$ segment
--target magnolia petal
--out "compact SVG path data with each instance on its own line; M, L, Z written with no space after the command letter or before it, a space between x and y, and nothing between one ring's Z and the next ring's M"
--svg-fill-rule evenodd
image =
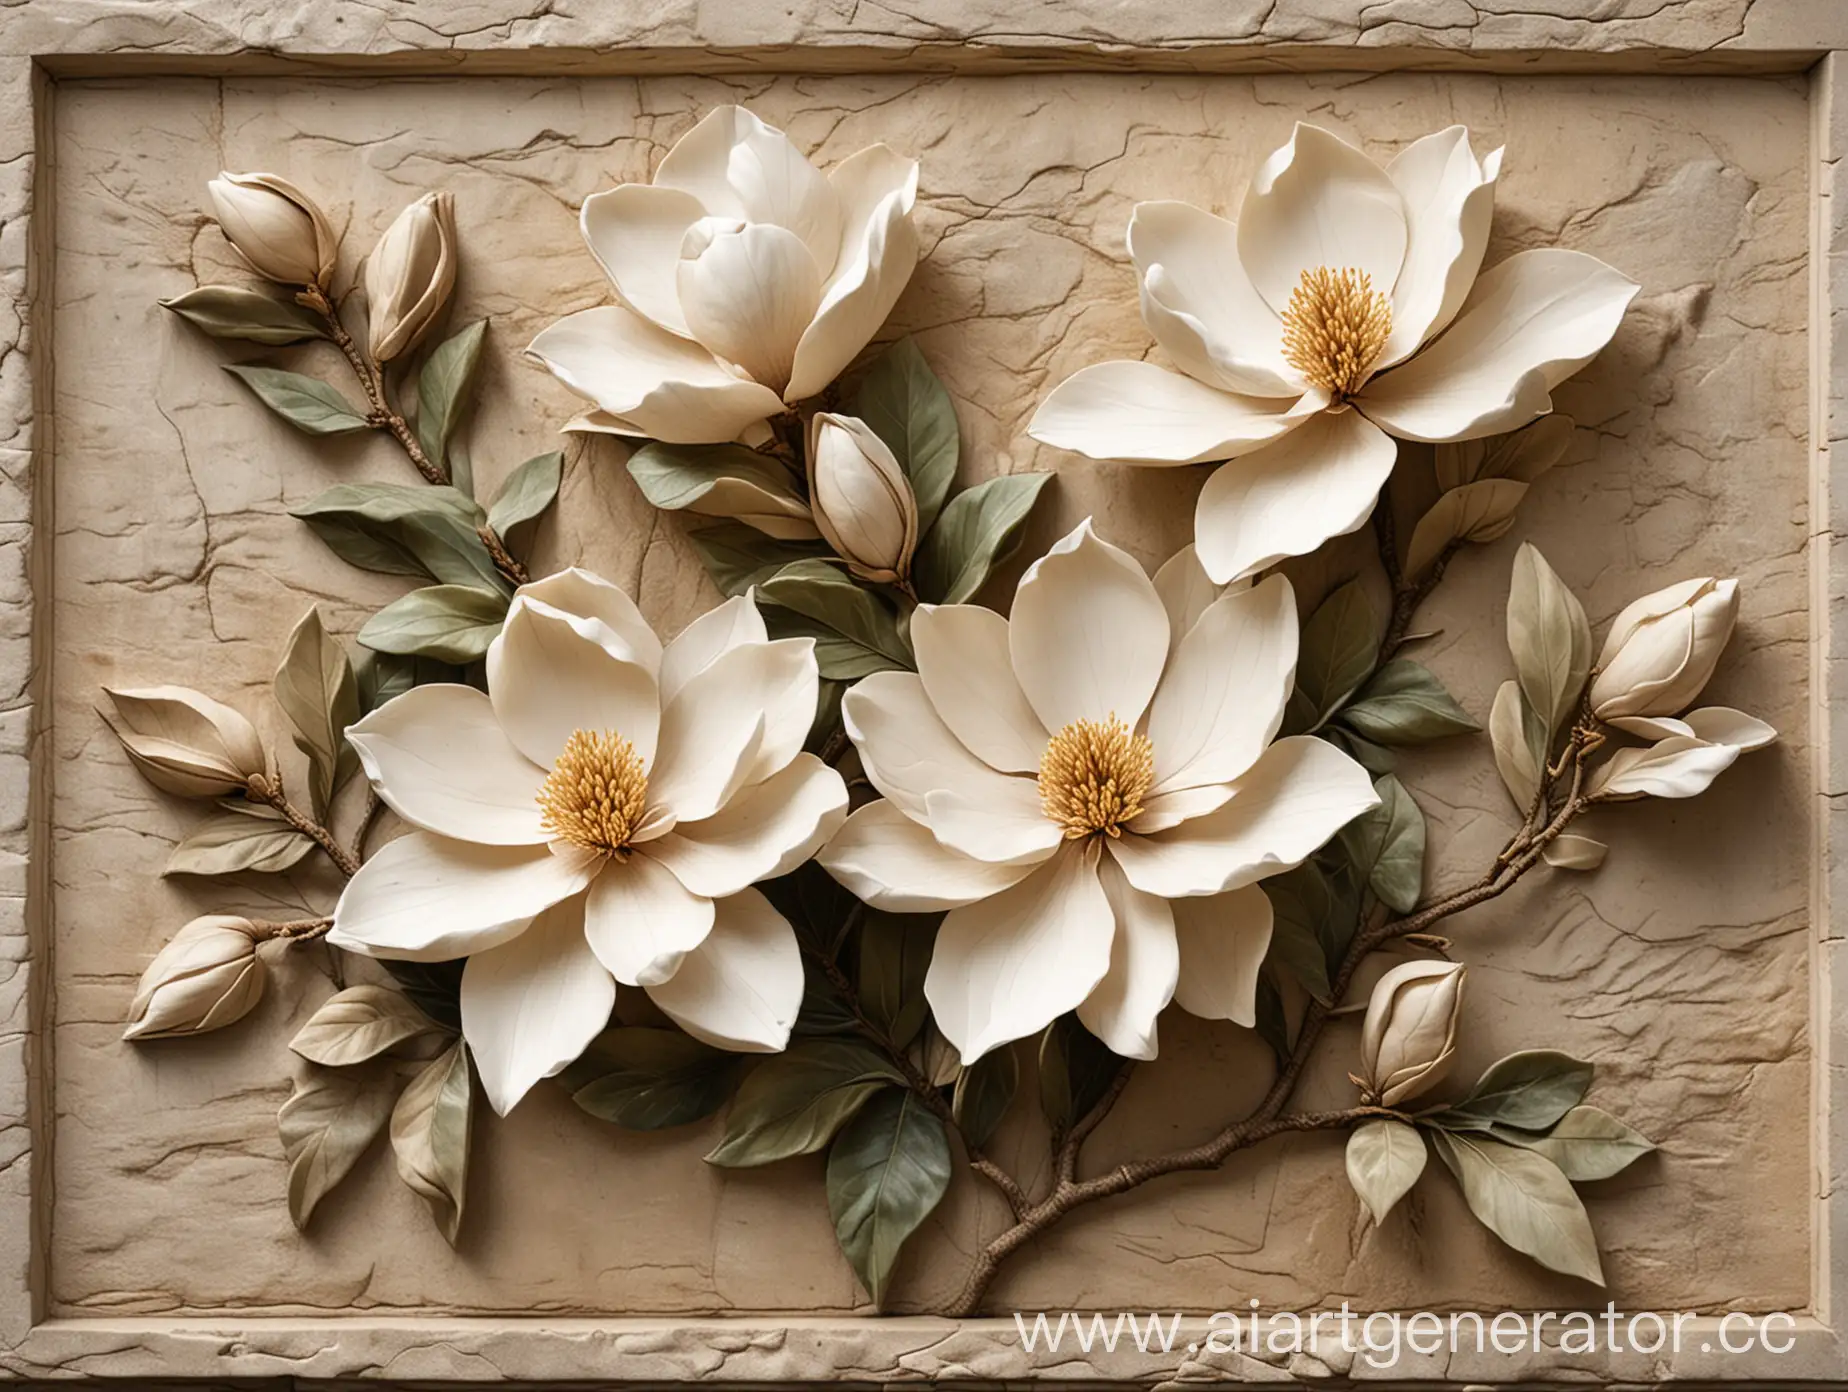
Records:
M939 930L925 981L925 993L937 1024L967 1067L999 1045L1034 1034L1088 997L1109 969L1116 921L1098 876L1094 849L1075 844L1037 868L1017 884L991 897L950 911Z
M820 305L823 276L808 248L794 232L768 223L702 225L690 234L679 265L677 280L680 303L694 337L723 361L737 365L749 377L780 395L790 379L798 344Z
M713 929L701 944L687 955L670 979L645 986L651 1000L690 1035L716 1047L746 1052L776 1052L786 1045L802 1002L804 975L798 943L789 924L757 889L747 889L716 902Z
M622 984L646 986L671 978L686 955L704 941L714 923L713 901L689 892L666 867L645 854L631 854L625 861L607 863L589 889L583 912L583 932L591 950L609 974Z
M767 630L760 613L750 595L736 595L692 621L665 647L660 668L660 699L664 706L670 703L690 679L710 666L719 657L739 645L768 642Z
M1223 596L1208 607L1175 652L1150 707L1147 733L1154 747L1154 793L1233 781L1249 769L1277 733L1293 685L1298 645L1298 621L1293 589L1286 577L1274 574L1253 589Z
M569 567L522 586L517 594L577 617L600 620L619 641L614 645L603 639L621 657L645 667L652 675L660 670L663 649L660 640L628 593L603 577L582 568Z
M871 907L898 912L930 912L955 908L995 895L1022 880L1035 869L1033 863L997 864L974 859L941 845L927 827L905 815L892 801L882 799L868 804L853 813L817 855L817 860L833 877Z
M1190 544L1181 549L1158 569L1152 582L1168 614L1170 623L1170 657L1209 605L1220 596L1221 589L1211 579L1200 562L1194 545Z
M471 955L463 971L460 993L461 1026L486 1095L497 1113L505 1116L536 1082L559 1072L578 1057L607 1023L616 998L615 983L584 940L582 902L574 900L539 915L525 932L503 944Z
M1710 707L1693 710L1682 718L1693 735L1702 741L1733 746L1744 752L1751 752L1773 743L1777 737L1775 729L1765 722L1735 709L1723 707Z
M744 430L784 410L781 398L770 388L731 373L707 349L674 334L626 307L602 306L566 316L540 332L526 350L572 390L591 401L609 418L600 426L616 433L644 435L669 443L718 443L733 440Z
M1227 459L1251 452L1296 427L1304 417L1326 405L1326 395L1314 391L1298 399L1240 396L1205 385L1189 377L1144 361L1115 361L1089 365L1065 380L1039 406L1028 428L1029 435L1042 443L1096 459L1152 465L1179 465Z
M1718 775L1735 762L1742 748L1729 744L1711 744L1692 736L1673 736L1647 748L1627 748L1619 750L1595 771L1588 790L1593 798L1608 800L1627 800L1647 796L1675 799L1695 796L1704 791Z
M1116 922L1108 972L1077 1008L1078 1020L1116 1054L1128 1058L1149 1061L1157 1056L1157 1018L1175 993L1180 962L1175 916L1167 902L1130 886L1112 859L1104 858L1099 865L1099 877Z
M847 816L848 794L840 773L811 754L799 754L775 775L736 794L718 814L699 821L680 823L667 833L637 849L667 866L690 892L720 899L755 883L789 873L807 859L840 829Z
M433 684L415 687L388 702L348 729L346 735L382 800L412 825L443 836L484 844L535 845L548 841L536 799L546 772L524 757L504 735L487 694L462 685Z
M1375 369L1380 371L1405 359L1449 325L1473 285L1487 244L1501 154L1497 149L1479 164L1470 147L1467 128L1456 125L1413 142L1395 157L1385 171L1402 196L1407 215L1408 243L1404 264L1392 293L1392 329Z
M1112 717L1135 729L1158 684L1168 651L1169 623L1163 603L1142 567L1127 553L1097 537L1088 518L1028 568L1017 589L1009 624L1010 657L1024 694L1046 729L1056 733L1075 720L1100 722Z
M1257 291L1276 314L1283 315L1303 273L1320 267L1357 270L1368 276L1374 291L1391 296L1404 261L1408 239L1405 206L1390 177L1362 152L1319 127L1297 123L1289 142L1271 154L1253 177L1244 196L1237 223L1238 258Z
M1327 742L1299 735L1274 743L1235 785L1232 798L1220 809L1150 836L1127 835L1108 844L1133 886L1164 898L1214 895L1249 885L1301 863L1349 822L1380 802L1365 768Z
M587 198L580 212L580 229L586 243L624 303L670 332L686 338L691 335L678 299L677 274L682 243L689 228L708 213L696 196L679 189L639 184L625 184Z
M1231 799L1235 790L1231 784L1206 784L1150 795L1142 799L1142 812L1125 824L1125 830L1141 835L1150 835L1214 811Z
M920 606L913 612L910 633L925 694L945 725L965 747L996 770L1011 773L1036 773L1049 736L1027 699L1011 666L1007 620L991 609L976 605Z
M708 817L719 811L742 786L761 781L794 758L814 716L819 680L811 638L745 643L726 652L686 683L661 714L660 753L649 775L649 803L669 809L683 823ZM771 739L774 719L777 748L769 759L764 747Z
M913 221L919 165L881 144L864 148L835 167L828 179L841 198L843 231L837 256L824 286L820 308L797 350L795 366L785 397L794 402L819 393L846 367L884 323L914 270L921 250Z
M1480 275L1447 332L1411 360L1368 381L1356 401L1360 408L1385 431L1404 439L1445 443L1511 431L1552 409L1550 391L1581 368L1610 341L1639 285L1589 254L1551 247L1518 253Z
M346 886L336 906L329 943L357 954L392 960L444 961L486 950L519 935L535 916L586 888L602 861L591 854L556 854L547 847L475 845L417 831L388 842L369 857Z
M1257 980L1273 934L1273 906L1261 886L1251 885L1219 895L1173 900L1172 907L1179 945L1180 971L1174 999L1184 1009L1201 1018L1229 1020L1246 1027L1254 1027Z
M972 754L952 733L929 700L921 679L913 673L879 672L862 679L847 692L842 703L843 725L859 752L867 775L873 786L907 815L926 821L925 797L932 790L954 789L978 800L1009 780Z
M1063 828L1043 814L1037 781L1015 776L985 787L976 799L952 790L933 790L926 795L926 821L933 835L945 847L979 860L1001 863L1038 863L1053 853L1063 841Z
M626 648L601 620L574 616L526 595L517 595L500 634L491 642L485 663L491 698L499 722L516 747L531 761L550 770L573 731L616 732L629 741L646 768L654 760L659 720L657 686L649 669L619 655Z
M842 233L842 211L838 194L811 161L781 132L738 105L717 107L676 143L655 172L654 185L683 191L698 199L708 214L779 226L796 234L811 250L818 265L827 270Z
M1671 717L1630 716L1609 718L1605 723L1625 732L1647 740L1657 741L1673 737L1697 738L1691 726L1679 719Z
M1188 375L1222 390L1260 397L1297 397L1303 390L1301 378L1282 356L1282 321L1252 286L1238 259L1236 227L1231 222L1179 201L1137 203L1128 226L1128 249L1139 273L1142 317L1153 335Z
M1365 523L1398 455L1394 442L1356 410L1319 413L1276 444L1221 466L1207 481L1197 501L1195 530L1198 555L1210 577L1226 582L1250 575L1286 557L1308 554L1330 538L1353 532Z

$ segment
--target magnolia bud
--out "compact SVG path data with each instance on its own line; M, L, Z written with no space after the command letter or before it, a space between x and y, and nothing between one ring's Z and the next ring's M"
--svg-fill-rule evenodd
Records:
M207 186L223 234L258 274L276 282L327 289L335 266L337 243L324 213L289 181L268 173L235 174L224 171Z
M1602 720L1673 715L1689 707L1707 684L1734 628L1738 610L1738 581L1701 578L1674 585L1633 602L1616 617L1605 643L1589 695L1593 711Z
M114 719L104 716L138 770L159 789L184 797L207 798L245 792L252 777L266 773L264 750L254 726L241 713L198 692L179 687L164 686L130 691L105 690L117 710Z
M125 1039L145 1039L202 1033L228 1025L248 1013L261 997L264 983L263 965L256 954L257 930L248 920L235 916L213 915L191 920L155 957L141 977L130 1011L131 1023L124 1033Z
M1369 1104L1391 1107L1427 1091L1444 1077L1453 1061L1466 968L1460 963L1420 959L1405 963L1384 974L1373 990L1363 1024L1361 1083Z
M365 265L365 281L369 304L369 347L374 360L383 364L405 354L424 338L448 302L454 288L457 262L453 196L446 192L427 194L405 208L383 235Z
M823 537L853 572L870 581L889 583L907 578L918 537L918 507L909 483L892 452L870 428L856 418L819 412L811 421L809 444L810 505L814 520Z

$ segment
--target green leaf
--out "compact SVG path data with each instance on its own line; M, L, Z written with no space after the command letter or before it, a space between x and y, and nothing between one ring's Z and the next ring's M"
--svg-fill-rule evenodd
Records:
M851 413L863 420L890 449L907 476L917 502L919 536L926 534L938 517L953 484L959 461L958 427L952 398L929 366L912 338L899 339L869 365L856 394Z
M418 374L417 389L418 400L417 435L425 453L440 467L446 467L449 444L470 403L468 395L478 368L487 325L485 319L469 325L433 349Z
M1451 1129L1485 1130L1495 1124L1533 1131L1547 1131L1581 1102L1591 1083L1594 1070L1591 1064L1554 1050L1532 1050L1513 1053L1491 1065L1464 1099L1432 1117L1433 1123Z
M379 573L425 575L441 584L458 584L503 590L509 589L477 531L486 519L478 505L452 487L379 484L341 484L325 490L293 515L307 523L338 556L356 566Z
M502 627L509 603L507 596L461 585L440 585L411 592L378 612L359 630L358 642L376 651L423 656L460 665L480 659Z
M1279 1067L1285 1066L1291 1053L1290 1031L1280 989L1274 971L1267 965L1259 971L1255 1003L1256 1031L1272 1049Z
M1346 1169L1351 1185L1371 1213L1376 1224L1382 1224L1394 1206L1416 1183L1428 1162L1425 1144L1414 1127L1389 1118L1374 1118L1351 1132L1346 1149Z
M821 1149L873 1094L904 1079L893 1064L871 1046L855 1038L827 1037L801 1040L759 1064L742 1083L727 1119L725 1139L705 1158L712 1164L729 1167L756 1166Z
M844 570L823 560L801 560L787 565L757 587L758 599L773 609L764 615L773 637L814 637L821 676L849 681L882 670L914 670L915 660L908 643L899 632L896 612L879 595L855 582Z
M310 608L293 630L273 683L276 700L293 728L293 741L309 760L311 800L316 815L324 817L337 787L357 766L357 757L345 740L345 729L361 718L356 678L343 646L323 630L317 608Z
M1331 999L1331 985L1321 926L1323 918L1333 911L1333 896L1321 872L1311 863L1306 862L1292 870L1259 882L1272 907L1273 929L1267 958L1289 973L1312 997L1326 1003Z
M873 1099L840 1133L829 1153L826 1177L827 1198L840 1246L876 1306L882 1304L890 1275L905 1242L940 1202L949 1185L952 1169L951 1153L943 1124L912 1092L892 1089Z
M913 578L919 594L930 601L947 605L972 600L995 568L1007 559L1017 544L1020 530L1048 481L1054 476L1049 473L1022 473L991 479L963 490L948 502L929 531L924 533L914 561Z
M375 652L368 649L359 651L353 664L359 703L362 713L369 714L416 684L419 664L417 659L409 656Z
M1382 666L1362 688L1356 701L1341 711L1339 721L1371 741L1384 746L1416 745L1477 730L1481 728L1457 703L1433 674L1421 664L1408 659L1395 659Z
M262 805L228 801L219 804L226 809L199 822L172 852L162 875L185 874L212 876L244 872L275 873L293 867L314 849L314 841L288 824L279 812Z
M1550 734L1559 731L1575 714L1593 656L1589 627L1581 604L1532 545L1524 542L1516 555L1507 610L1508 641L1523 694Z
M696 445L649 442L630 456L627 468L650 503L665 510L689 510L702 515L740 519L769 534L796 533L800 538L815 536L806 499L799 494L796 481L777 459L737 443Z
M490 528L511 546L522 540L518 530L537 520L555 501L562 479L563 455L561 451L554 451L525 460L506 479L490 507L487 520Z
M1376 775L1396 771L1398 757L1390 748L1377 744L1339 723L1323 725L1318 735L1348 753L1370 773Z
M1125 1062L1085 1028L1075 1017L1067 1015L1055 1020L1042 1035L1039 1053L1039 1075L1042 1110L1055 1134L1062 1134L1083 1117L1103 1098Z
M454 1032L461 1029L459 999L460 985L464 961L458 960L428 963L382 960L378 962L398 983L407 998L435 1023Z
M393 1110L394 1094L389 1076L378 1069L316 1070L295 1082L291 1097L281 1106L278 1119L280 1138L289 1164L287 1194L290 1216L298 1230L306 1227L318 1202L343 1179L385 1126Z
M737 1082L739 1057L706 1045L675 1029L618 1026L600 1034L581 1057L565 1069L561 1079L577 1105L587 1113L629 1130L650 1131L688 1124L714 1114L732 1095Z
M1397 913L1410 913L1421 895L1427 833L1423 816L1414 800L1396 777L1387 773L1373 782L1381 803L1345 826L1338 835L1354 866L1381 902Z
M1288 712L1287 733L1307 733L1319 728L1354 694L1374 671L1382 630L1358 578L1334 589L1304 624L1300 639L1295 685Z
M401 992L381 985L366 984L343 989L324 1002L290 1041L289 1048L305 1059L329 1067L344 1067L362 1063L396 1047L433 1034L432 1021Z
M160 306L175 313L212 338L250 341L277 347L326 336L325 322L306 307L244 287L221 285L202 286L175 298L159 300Z
M1508 1145L1487 1137L1432 1130L1427 1133L1438 1153L1457 1178L1473 1213L1504 1242L1552 1270L1602 1285L1603 1277L1594 1235L1587 1214L1564 1174L1549 1159L1530 1149Z
M1012 1102L1019 1085L1019 1062L1012 1043L994 1049L960 1071L954 1089L951 1113L968 1145L977 1149L984 1147L994 1135Z
M729 597L741 594L754 585L761 585L785 567L830 554L824 544L779 540L741 522L718 522L686 533L699 554L716 586Z
M1581 1105L1571 1108L1547 1134L1537 1135L1505 1127L1493 1127L1491 1133L1495 1138L1536 1151L1554 1163L1570 1181L1580 1182L1601 1180L1616 1175L1640 1157L1655 1150L1655 1145L1639 1132L1616 1117L1594 1106Z
M400 1178L425 1201L438 1228L453 1248L456 1241L464 1207L473 1112L473 1081L465 1042L459 1039L413 1078L398 1100L390 1119L390 1137Z
M872 1021L885 1031L895 1046L902 1048L915 1038L929 1010L922 990L941 916L891 913L868 909L860 933L858 995L862 1007Z
M852 1005L833 983L819 965L805 956L803 964L805 982L803 999L794 1028L794 1033L801 1036L823 1036L856 1035L860 1032L859 1018Z
M343 434L371 428L365 414L353 406L334 388L314 378L274 368L231 364L224 369L238 378L273 412L306 434L323 436Z

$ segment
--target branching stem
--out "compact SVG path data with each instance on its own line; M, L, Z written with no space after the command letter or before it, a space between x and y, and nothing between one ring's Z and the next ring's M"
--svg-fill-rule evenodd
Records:
M343 874L349 879L358 873L360 862L357 856L341 845L327 826L303 812L289 800L279 779L274 782L261 774L248 779L247 794L250 799L272 807L295 829L313 840Z

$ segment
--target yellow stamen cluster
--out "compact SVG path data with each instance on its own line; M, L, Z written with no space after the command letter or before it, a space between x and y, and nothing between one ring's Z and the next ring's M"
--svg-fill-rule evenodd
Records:
M571 734L537 795L544 829L554 837L609 856L624 853L645 813L647 780L643 764L630 741L612 731L599 733L579 729Z
M1121 826L1141 812L1141 801L1153 781L1153 747L1147 736L1134 733L1113 714L1103 722L1080 720L1066 725L1051 739L1042 757L1038 781L1042 808L1046 816L1063 827L1065 839L1077 839L1101 832L1115 838L1121 835Z
M1357 392L1386 344L1393 324L1388 296L1372 289L1369 276L1360 270L1319 267L1304 271L1282 317L1284 327L1283 356L1311 383L1340 400Z

